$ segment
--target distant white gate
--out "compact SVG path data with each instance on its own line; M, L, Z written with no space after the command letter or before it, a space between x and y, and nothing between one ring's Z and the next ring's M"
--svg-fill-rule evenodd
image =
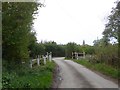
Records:
M76 52L72 52L72 59L78 59L76 60L83 58L85 58L85 52L81 53Z

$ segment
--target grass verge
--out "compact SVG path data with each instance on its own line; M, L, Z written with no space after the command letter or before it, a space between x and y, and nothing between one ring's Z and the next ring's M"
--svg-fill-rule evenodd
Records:
M55 68L56 65L55 64L53 61L51 62L48 61L46 65L38 66L37 65L35 66L31 69L29 69L31 68L27 69L23 68L25 69L19 71L19 73L14 72L16 71L10 73L6 72L3 72L2 82L3 86L3 88L51 88L53 81L53 72Z
M73 60L73 61L85 66L86 67L90 69L98 71L106 75L108 75L112 77L112 78L119 79L120 77L118 75L118 70L114 68L103 63L94 63L94 64L89 62L89 61L82 59L80 60Z

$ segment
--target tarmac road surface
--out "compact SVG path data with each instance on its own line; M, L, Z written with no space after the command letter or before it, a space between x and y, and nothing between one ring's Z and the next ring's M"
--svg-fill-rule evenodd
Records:
M111 81L104 78L90 70L85 67L70 60L64 60L64 58L53 58L53 60L54 60L57 65L58 63L59 69L60 83L58 87L59 88L118 88L118 85Z

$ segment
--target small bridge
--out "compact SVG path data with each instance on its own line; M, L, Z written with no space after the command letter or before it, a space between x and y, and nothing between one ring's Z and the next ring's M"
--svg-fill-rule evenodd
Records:
M76 52L72 52L72 59L78 59L76 60L83 58L85 58L85 52L81 53Z

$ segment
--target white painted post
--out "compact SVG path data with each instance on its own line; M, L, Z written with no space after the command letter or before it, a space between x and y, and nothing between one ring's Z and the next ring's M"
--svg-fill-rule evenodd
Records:
M50 52L49 56L49 60L51 63L52 57L52 52Z
M85 60L85 52L83 52L83 57Z
M75 53L75 59L77 59L76 52Z
M76 53L77 59L78 61L78 53Z
M37 63L38 67L40 64L39 60L40 62L40 56L38 54Z
M50 52L51 58L52 61L52 52Z
M32 59L30 59L30 68L32 68Z
M51 55L49 53L49 60L51 63Z
M43 57L44 61L44 64L46 64L46 57Z

